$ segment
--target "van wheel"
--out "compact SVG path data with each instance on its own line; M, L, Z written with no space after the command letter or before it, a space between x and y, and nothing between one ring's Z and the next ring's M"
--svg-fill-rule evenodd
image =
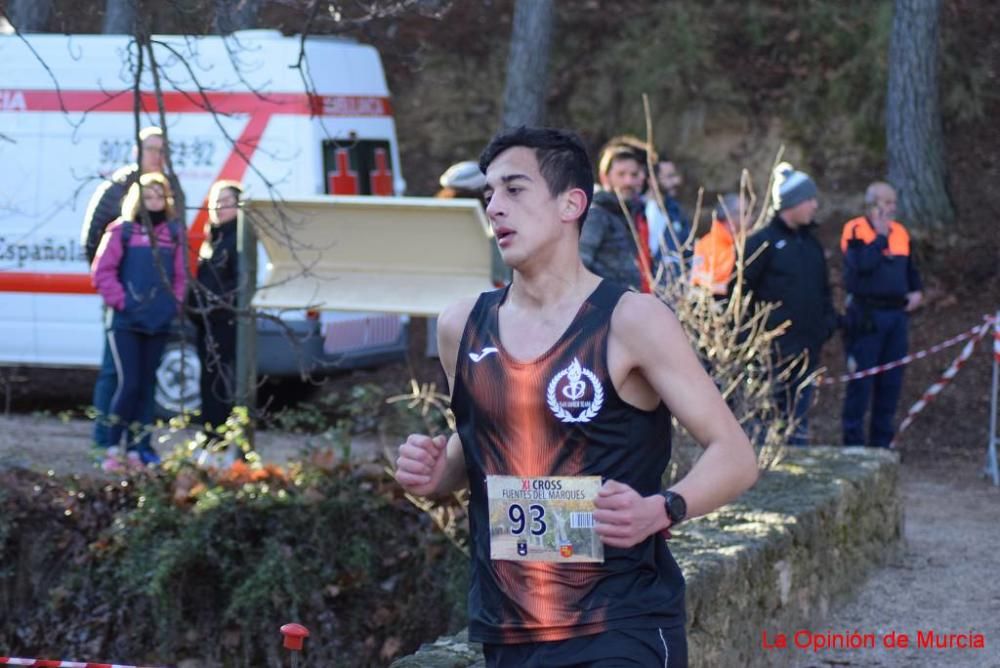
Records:
M201 409L200 386L200 362L195 346L187 343L173 342L167 345L156 374L155 405L157 416L161 418L170 418L183 413L189 413Z

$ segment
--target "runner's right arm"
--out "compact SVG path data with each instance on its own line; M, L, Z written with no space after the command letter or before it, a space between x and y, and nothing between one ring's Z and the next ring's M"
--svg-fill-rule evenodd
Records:
M446 439L442 434L433 438L422 434L411 434L399 448L395 475L397 482L409 493L420 496L431 497L443 496L467 487L468 483L461 440L456 432ZM449 387L453 392L459 350L462 334L475 300L465 300L448 307L438 319L438 347L440 359L448 380Z

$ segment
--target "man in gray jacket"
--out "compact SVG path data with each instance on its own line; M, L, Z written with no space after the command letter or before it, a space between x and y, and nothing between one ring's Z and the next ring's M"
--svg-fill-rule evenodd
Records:
M580 253L585 266L598 275L627 287L649 292L651 265L646 222L640 197L645 179L645 171L640 157L630 146L610 145L603 150L599 162L599 178L601 189L594 194L593 201L584 223L580 239ZM623 210L619 195L630 213L628 217Z

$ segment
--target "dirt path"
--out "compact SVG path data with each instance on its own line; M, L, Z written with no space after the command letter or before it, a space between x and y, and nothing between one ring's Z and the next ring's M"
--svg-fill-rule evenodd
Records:
M799 656L794 668L841 666L901 666L925 668L1000 668L1000 491L978 475L978 463L961 462L950 466L919 467L904 465L902 483L905 512L906 547L895 561L873 574L853 601L834 611L826 624L812 632L873 633L876 649L803 651L789 648ZM986 649L918 649L918 631L940 634L983 634ZM882 647L885 636L892 632L908 634L911 645L908 649Z
M51 470L58 474L78 473L95 470L90 447L91 422L80 419L63 420L49 416L14 415L0 418L0 467L21 467L44 471ZM295 457L311 445L321 445L321 437L270 431L259 431L256 440L257 448L265 460L282 464ZM161 454L165 454L181 443L194 437L195 429L172 432L167 429L159 429L154 436L153 444ZM381 446L376 437L369 435L357 436L352 444L352 455L363 460L380 454Z

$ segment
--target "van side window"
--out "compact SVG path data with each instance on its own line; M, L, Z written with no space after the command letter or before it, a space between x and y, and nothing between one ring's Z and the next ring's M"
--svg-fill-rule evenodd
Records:
M393 192L393 168L389 140L359 140L351 142L340 142L326 139L323 143L323 154L325 178L325 190L327 194L350 195L372 195L391 196Z

